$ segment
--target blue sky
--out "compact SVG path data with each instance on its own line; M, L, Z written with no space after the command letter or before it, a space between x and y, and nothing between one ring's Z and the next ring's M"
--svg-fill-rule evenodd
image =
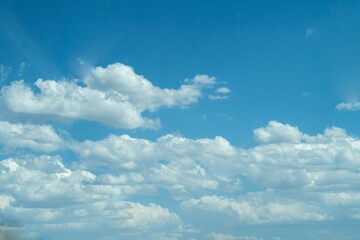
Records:
M358 239L360 234L356 227L360 218L359 200L360 134L359 120L360 100L360 3L356 1L203 1L170 0L140 1L17 1L0 0L0 154L1 160L0 215L1 223L25 239L61 239L64 235L71 239L145 239L191 239L237 240L334 239Z

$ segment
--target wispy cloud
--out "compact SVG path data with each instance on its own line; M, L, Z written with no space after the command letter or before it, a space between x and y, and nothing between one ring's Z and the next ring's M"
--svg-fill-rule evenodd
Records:
M313 28L307 28L305 31L304 35L305 39L309 39L310 38L314 35L315 31Z
M215 92L216 92L216 95L212 94L208 96L210 100L225 100L229 98L228 94L232 91L227 87L219 87L221 88L217 88Z
M0 64L0 82L5 82L8 78L9 74L11 73L12 69L11 67L5 66Z
M25 69L27 65L25 62L21 62L18 69L18 75L19 77L23 76Z
M354 101L356 102L343 102L336 105L336 110L355 111L356 111L360 110L360 102L358 101Z

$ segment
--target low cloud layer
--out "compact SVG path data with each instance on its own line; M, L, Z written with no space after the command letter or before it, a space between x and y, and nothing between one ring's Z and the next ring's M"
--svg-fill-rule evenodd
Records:
M357 221L360 201L358 190L360 176L357 170L360 165L360 141L357 137L349 136L345 130L335 127L327 129L321 134L309 135L300 131L297 127L272 121L267 126L253 130L254 134L260 145L246 149L234 146L224 138L218 137L211 139L192 139L171 135L161 137L154 141L136 138L125 135L111 135L103 140L93 141L87 140L82 142L63 140L58 140L78 157L71 162L50 153L58 147L39 147L45 139L58 139L55 130L48 126L25 125L2 122L7 128L16 130L2 131L2 145L10 145L6 139L11 139L15 147L40 151L39 154L2 159L0 167L2 183L1 187L0 206L2 214L20 219L30 232L41 228L45 232L59 231L66 228L69 235L78 234L89 228L100 230L104 225L112 234L133 239L142 239L135 232L146 232L155 239L162 237L166 239L188 239L194 230L189 230L192 223L188 216L208 219L209 223L236 222L240 225L254 225L302 222L321 222L341 220ZM230 234L210 233L203 232L202 239L256 239L256 237L238 236ZM42 141L32 136L30 130L44 132ZM27 137L32 144L17 143L17 139L22 134ZM214 213L218 218L210 218ZM164 202L173 202L170 206ZM93 225L96 218L97 226Z

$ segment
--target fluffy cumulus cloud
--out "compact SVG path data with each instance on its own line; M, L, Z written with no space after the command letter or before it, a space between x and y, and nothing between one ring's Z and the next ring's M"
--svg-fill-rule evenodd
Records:
M62 139L55 131L52 126L48 125L34 125L30 124L12 123L5 121L0 121L0 146L2 145L11 149L18 148L28 148L35 151L40 151L49 152L57 150L61 148L64 143Z
M69 237L81 236L87 239L114 239L115 235L128 239L142 239L145 233L151 239L257 239L251 235L240 235L235 232L216 233L219 229L203 229L195 219L206 219L208 224L234 223L238 226L249 226L303 222L322 222L338 220L358 221L360 217L359 175L360 161L360 139L350 135L343 129L332 127L317 135L311 135L301 132L297 127L272 121L267 126L253 130L259 145L247 149L234 146L222 137L191 139L169 134L154 140L135 138L128 135L110 135L104 139L78 141L61 138L52 126L14 123L1 121L0 140L3 147L11 149L32 149L32 153L20 151L12 157L4 157L0 162L0 208L2 221L13 224L16 218L27 231L35 236L61 236L57 234L66 231ZM70 152L71 159L64 159L54 154L61 154L60 148Z
M154 142L148 140L132 138L127 135L117 136L112 135L107 138L99 141L88 141L72 144L73 151L79 154L82 160L79 164L79 167L85 169L102 169L109 173L114 173L124 171L135 173L139 176L139 187L143 184L162 187L168 190L176 197L180 197L185 196L191 193L196 194L201 192L205 189L221 189L225 191L234 191L240 189L240 182L236 171L231 163L236 155L236 149L227 141L221 137L217 137L213 139L200 139L194 140L172 135L167 135L158 139ZM115 181L116 178L111 178Z
M320 134L315 136L310 136L306 134L295 134L296 136L302 135L302 142L294 143L283 142L275 144L260 145L252 149L247 150L249 165L247 174L256 181L273 188L291 188L296 187L316 189L323 187L326 188L328 184L334 184L333 187L340 186L350 189L354 186L352 181L346 181L342 184L338 183L337 175L341 178L358 179L359 175L354 169L359 168L360 147L360 143L359 139L348 135L345 130L334 127L325 130L324 134ZM283 129L284 126L280 124L279 129ZM332 183L332 179L337 179Z
M259 128L254 130L254 135L257 141L261 143L277 143L284 142L297 143L301 141L301 136L302 138L300 131L295 127L291 126L287 124L285 125L281 123L274 121L270 121L267 126L263 128Z
M206 75L196 75L193 79L185 81L185 84L181 85L179 89L162 89L153 85L150 81L140 75L136 74L132 68L123 64L117 63L104 68L100 67L93 69L90 75L85 79L85 83L89 88L99 90L103 92L111 92L129 102L141 111L145 110L154 111L160 107L164 106L168 107L172 107L176 106L185 107L193 103L197 102L201 94L201 89L207 86L210 87L214 85L216 81L215 77L210 77Z
M254 134L261 144L252 148L244 149L235 147L221 137L194 140L171 135L164 136L154 141L132 138L126 135L118 136L112 135L100 141L89 141L74 143L71 148L82 158L77 167L84 169L106 169L108 181L116 182L123 178L115 172L126 171L136 175L138 186L154 190L163 188L168 190L172 198L184 201L185 206L199 207L204 210L211 210L210 205L206 205L211 200L217 203L212 206L226 206L218 212L229 211L236 215L246 223L263 223L275 221L295 221L322 220L335 218L339 215L339 211L327 211L313 204L313 200L327 205L335 207L336 198L340 201L347 199L343 206L345 210L341 215L354 219L356 214L350 210L351 204L357 203L357 198L353 191L359 182L360 176L356 170L360 164L360 139L348 135L345 130L335 127L327 129L321 134L312 136L301 132L297 127L272 121L265 127L254 130ZM244 198L232 198L228 199L222 195L205 195L210 191L218 191L226 195L249 189L245 182L249 181L265 189L272 189L276 192L265 192L260 195L248 195ZM329 195L330 189L333 195Z
M70 231L85 231L95 228L99 230L104 227L121 232L121 229L136 229L136 231L147 231L168 226L177 226L180 222L178 216L167 209L153 203L144 205L139 203L125 200L127 196L121 185L114 186L110 184L105 184L95 175L88 171L70 169L65 166L60 157L52 157L44 155L37 157L29 157L25 159L5 159L0 162L1 180L1 192L8 193L0 195L0 202L1 214L4 219L11 218L19 219L28 226L28 232L38 228L50 231L57 231L65 228Z
M107 125L119 128L157 128L161 125L158 119L149 119L142 116L143 111L148 111L152 112L161 107L186 107L191 104L196 103L201 96L204 88L211 87L215 84L216 78L205 75L197 75L192 79L188 80L178 89L163 89L155 86L148 80L142 76L135 73L131 67L118 63L105 67L96 67L86 76L81 84L77 81L65 81L45 80L39 79L34 84L35 90L22 81L14 81L8 86L2 88L0 97L1 115L7 115L12 114L29 117L35 117L43 119L56 119L75 120L80 119L85 120L96 121Z
M189 210L200 210L214 212L221 218L231 217L236 221L250 224L283 222L294 221L319 221L327 219L327 214L323 212L316 206L309 205L302 202L284 198L285 197L279 198L271 193L266 192L261 194L255 193L247 194L245 197L237 199L227 198L216 196L204 196L199 199L192 199L182 202L182 207Z
M74 231L82 231L90 227L108 226L110 232L122 231L132 235L128 239L142 239L132 234L137 231L143 231L154 234L154 239L161 237L154 233L161 229L170 229L162 238L179 239L190 234L178 229L183 223L178 214L210 219L214 222L228 220L242 224L256 225L260 224L333 220L338 219L358 220L360 197L358 193L360 178L358 171L360 164L360 140L347 134L345 130L335 127L326 129L323 134L311 135L303 133L296 127L272 121L265 127L254 130L255 137L262 143L252 148L245 149L232 146L228 141L221 137L210 139L190 139L173 135L166 135L153 141L131 137L127 135L113 135L98 141L69 142L65 145L79 157L76 161L66 164L60 157L44 155L2 159L0 167L1 194L0 205L3 215L20 218L23 223L53 231L70 228ZM9 133L15 131L10 128L21 129L23 136L27 136L28 128L47 133L50 140L54 130L48 126L18 125L5 122ZM175 211L161 205L168 200L181 207ZM132 199L155 199L160 193L162 200L139 202ZM16 142L20 135L15 136L13 141L17 148L30 147ZM35 144L34 150L52 152L46 146L42 149ZM209 214L215 214L218 218L208 218ZM257 191L251 191L254 185L258 187ZM215 237L232 237L214 234Z

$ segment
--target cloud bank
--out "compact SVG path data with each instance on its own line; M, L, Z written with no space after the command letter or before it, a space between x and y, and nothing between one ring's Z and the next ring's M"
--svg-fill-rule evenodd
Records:
M98 141L71 141L60 139L52 128L46 125L39 126L14 124L3 122L8 130L1 133L2 145L8 144L17 148L28 148L36 150L39 154L10 158L5 158L0 161L1 185L0 207L3 215L19 218L31 233L43 228L43 232L51 233L66 230L68 235L74 237L77 233L84 237L87 229L104 234L103 228L112 236L116 235L133 239L142 239L137 233L146 233L153 239L188 239L195 233L205 239L262 239L255 236L238 236L234 233L223 234L191 230L191 217L207 219L209 223L236 222L239 226L304 222L319 222L341 220L357 221L360 201L358 190L360 176L357 170L360 166L360 141L357 137L349 136L345 130L335 127L326 129L322 134L309 135L300 131L297 127L270 120L269 125L254 130L254 134L260 145L245 149L234 146L224 138L218 137L211 139L192 139L171 135L166 135L153 141L131 137L127 135L113 135ZM62 158L51 153L57 150L58 140L78 157L70 163ZM55 139L54 147L40 147L45 139ZM44 138L40 141L33 136L31 131L40 132ZM31 144L24 144L18 140L23 136L29 139ZM99 239L96 234L88 239ZM251 190L255 184L258 190ZM172 205L165 204L172 201Z

